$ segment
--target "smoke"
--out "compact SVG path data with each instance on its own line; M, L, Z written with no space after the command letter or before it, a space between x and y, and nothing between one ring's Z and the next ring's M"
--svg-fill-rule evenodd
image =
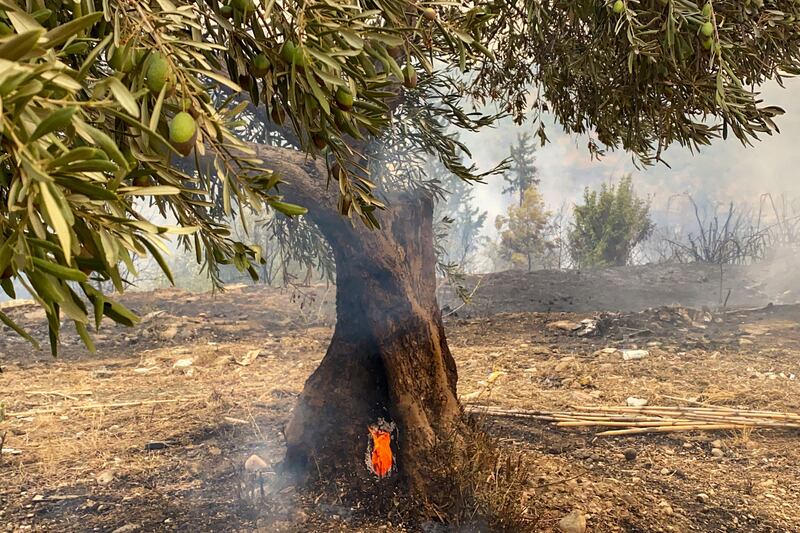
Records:
M764 193L770 193L774 196L800 197L800 181L796 177L796 171L800 166L800 152L793 147L800 134L800 80L787 80L785 89L773 83L762 88L764 104L778 105L787 112L776 120L782 134L769 136L749 147L742 146L737 139L720 140L698 154L677 146L665 151L665 158L672 168L661 165L638 171L628 154L621 152L611 153L600 160L592 160L586 147L588 138L565 133L551 123L547 132L552 141L537 151L537 160L541 180L540 189L549 207L556 209L565 202L569 205L579 200L585 187L597 187L600 183L629 172L633 173L635 186L639 192L652 197L654 213L666 212L671 196L688 193L702 206L717 203L750 203ZM462 135L480 168L489 168L508 155L510 147L519 132L532 130L530 122L520 127L505 120L495 128ZM511 199L501 194L500 178L495 178L476 188L477 203L489 211L489 220L505 212ZM486 233L491 236L495 229L487 224ZM671 214L673 224L682 223ZM687 211L679 216L693 216Z

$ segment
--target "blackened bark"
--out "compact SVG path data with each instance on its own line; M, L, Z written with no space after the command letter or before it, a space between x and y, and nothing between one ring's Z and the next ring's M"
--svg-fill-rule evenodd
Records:
M331 246L336 260L337 321L333 337L324 359L306 383L285 432L287 444L286 467L304 476L342 478L368 482L360 486L375 486L365 463L369 425L383 418L398 425L398 475L379 483L405 482L413 495L427 499L435 493L433 472L435 446L446 441L451 448L457 443L463 422L456 391L457 374L455 362L449 350L436 297L435 256L433 244L433 206L431 198L407 195L392 199L387 210L379 214L381 229L373 231L338 215L335 191L326 190L321 165L296 154L273 154L274 147L259 147L259 156L280 165L274 169L286 177L287 184L282 186L287 200L309 207L308 218L317 225Z

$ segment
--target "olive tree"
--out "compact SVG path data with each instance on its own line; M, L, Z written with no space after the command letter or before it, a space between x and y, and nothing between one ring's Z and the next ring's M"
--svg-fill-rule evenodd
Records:
M47 313L52 347L56 347L61 318L71 319L89 345L88 324L106 318L134 325L134 314L90 285L89 278L109 279L122 291L121 264L132 273L132 256L150 254L162 265L163 238L171 234L194 253L212 279L218 279L218 265L228 263L254 273L261 249L232 238L222 216L270 208L306 221L308 247L323 240L335 259L338 319L333 338L320 367L310 376L286 430L287 466L300 473L347 476L355 487L374 487L363 464L368 425L383 417L398 425L398 474L384 482L399 483L424 500L446 505L449 496L437 490L436 446L448 444L453 469L465 461L465 427L456 393L457 373L436 302L431 193L418 169L425 157L435 157L463 180L480 177L459 159L466 149L444 127L475 129L492 121L469 112L470 104L494 103L521 121L529 109L550 115L568 131L589 134L593 153L621 146L646 163L660 160L664 148L674 143L699 147L728 132L746 142L773 129L779 109L759 104L758 85L798 71L800 5L790 0L760 1L717 0L705 6L686 0L411 2L407 0L298 1L234 0L225 6L216 0L0 1L0 101L2 105L0 172L0 270L4 290L13 293L13 278L25 284ZM146 213L150 205L170 224L155 223ZM26 333L0 313L1 320L22 335ZM546 140L541 119L531 127Z

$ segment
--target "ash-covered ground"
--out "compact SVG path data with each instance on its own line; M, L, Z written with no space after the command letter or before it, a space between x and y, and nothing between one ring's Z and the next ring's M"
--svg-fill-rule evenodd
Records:
M306 379L322 358L332 331L332 287L318 286L299 292L239 286L217 295L168 290L130 294L123 299L145 319L135 330L106 326L97 338L98 354L90 355L67 334L58 360L34 350L4 329L0 338L0 397L6 412L0 435L6 434L0 463L0 531L419 531L425 524L408 524L400 513L378 515L287 487L271 494L271 466L281 459L283 426ZM669 267L644 267L577 273L504 273L485 278L472 306L461 308L446 319L449 342L460 369L459 392L468 404L507 410L567 411L589 406L623 406L634 396L656 406L708 405L800 413L800 306L792 305L792 289L770 290L777 278L725 273L721 294L731 288L726 310L714 305L721 295L714 267ZM575 509L587 517L587 531L800 532L800 431L793 429L694 431L614 437L597 436L602 427L556 428L548 421L479 414L480 422L508 449L524 455L534 465L524 492L531 531L556 531L558 521ZM44 316L35 306L17 306L5 310L44 339ZM269 465L261 475L267 495L261 498L259 479L244 469L245 461L255 453ZM622 350L645 350L640 359L624 360ZM586 324L598 325L595 332L584 334Z

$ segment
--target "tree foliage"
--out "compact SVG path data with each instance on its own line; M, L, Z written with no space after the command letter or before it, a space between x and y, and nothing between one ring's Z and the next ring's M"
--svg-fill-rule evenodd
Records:
M641 198L635 193L631 175L626 175L616 184L602 184L599 191L590 191L588 187L584 191L583 204L574 206L574 223L569 235L570 253L575 264L580 267L593 266L622 266L627 264L635 247L652 234L654 226L650 218L650 208L649 201Z
M446 263L454 264L464 269L469 269L473 262L480 248L481 240L481 233L488 213L475 205L474 184L459 178L445 169L442 165L437 164L429 167L428 176L438 181L445 193L437 200L434 211L434 220L439 221L444 226L441 237L437 243L442 256L440 260Z
M445 6L431 21L421 10L399 0L384 1L379 9L365 4L237 1L227 6L214 0L139 2L123 0L66 2L39 0L18 3L2 0L0 6L0 100L2 104L0 179L0 271L3 289L14 298L12 279L19 279L46 310L54 354L62 316L73 320L82 338L91 347L87 326L91 316L98 327L103 315L128 326L136 322L134 314L93 288L88 279L111 280L120 292L125 286L120 264L135 275L134 255L153 255L169 278L163 237L174 234L218 282L218 265L231 263L255 276L253 263L261 260L260 248L233 239L217 208L221 202L225 217L269 206L291 217L307 211L281 199L279 175L255 156L242 134L244 110L264 105L274 129L283 128L303 152L324 157L350 212L375 225L371 211L384 205L373 195L374 184L365 172L356 172L364 137L375 136L391 125L390 103L401 96L400 81L411 91L432 67L430 58L460 58L463 66L473 54L471 31L481 23ZM456 145L442 141L443 162ZM1 312L0 319L19 333L26 334ZM453 170L468 178L468 169L456 166ZM155 213L170 223L152 223Z
M503 258L509 261L516 268L526 268L529 272L533 268L536 258L542 256L549 245L545 239L545 231L547 227L550 213L546 211L543 199L536 185L532 182L524 192L521 205L509 205L507 216L500 216L496 218L495 224L500 236L500 252Z
M516 144L510 147L509 168L503 177L507 185L502 191L503 194L507 194L516 195L520 206L523 204L526 192L533 185L538 185L539 181L538 174L538 169L535 164L536 158L536 147L529 132L525 132L518 135Z
M800 4L792 0L717 0L710 2L687 0L623 0L620 12L615 11L616 0L556 0L551 2L503 0L490 4L494 16L483 36L490 41L497 60L483 63L471 90L479 99L503 105L522 123L533 101L537 134L545 141L544 113L549 113L570 132L589 134L589 149L600 155L607 148L621 148L633 152L646 164L660 159L665 148L675 143L696 149L729 132L745 143L778 129L772 119L784 111L763 103L758 93L760 84L800 72Z

